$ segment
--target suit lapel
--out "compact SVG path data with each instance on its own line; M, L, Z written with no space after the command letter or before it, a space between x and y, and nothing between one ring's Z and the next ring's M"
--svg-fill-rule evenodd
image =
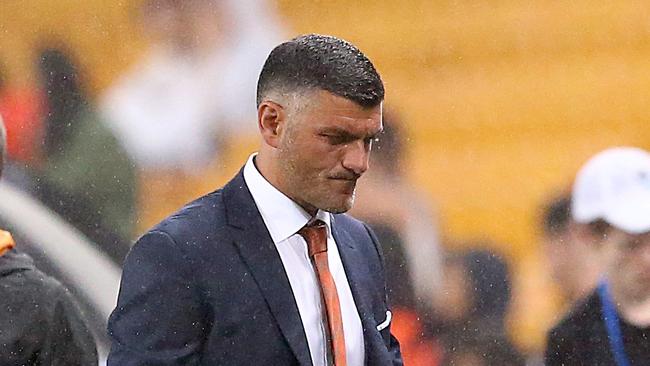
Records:
M374 355L380 354L376 349L377 345L381 345L381 336L376 329L376 322L371 307L371 303L368 294L367 286L364 286L364 276L371 276L364 269L367 267L365 262L366 260L362 254L356 247L355 243L349 232L344 229L341 224L337 222L336 215L332 215L332 233L336 242L340 253L344 268L361 321L363 329L365 349L365 365L375 365L380 364L374 359Z
M234 179L224 187L224 200L226 208L228 222L233 228L233 238L241 257L246 264L257 283L269 307L290 347L301 365L312 365L310 353L305 333L291 286L276 248L250 193L244 181L242 170Z

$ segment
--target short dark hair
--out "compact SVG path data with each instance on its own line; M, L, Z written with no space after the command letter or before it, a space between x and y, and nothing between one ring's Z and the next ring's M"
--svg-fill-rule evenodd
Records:
M543 209L543 227L544 235L549 237L565 233L568 229L571 218L571 195L562 195L551 200Z
M570 194L566 194L555 198L548 203L544 208L543 217L543 229L545 237L550 237L566 233L572 220L571 216L572 206L572 199ZM603 237L611 230L612 226L603 219L596 219L586 224L590 233L597 237Z
M382 80L371 61L356 47L348 42L332 36L309 34L300 36L279 45L272 50L263 67L258 80L257 91L257 106L259 106L268 93L275 90L290 92L306 89L315 89L324 90L355 102L363 107L373 107L379 105L384 99L384 88Z

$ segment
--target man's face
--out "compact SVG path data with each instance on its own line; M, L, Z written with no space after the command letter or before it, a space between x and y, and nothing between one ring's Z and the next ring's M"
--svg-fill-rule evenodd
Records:
M608 277L612 284L615 291L628 298L640 301L650 298L650 233L638 235L629 234L617 229L611 229L608 233L603 246L603 253L607 265Z
M597 252L589 242L581 239L573 224L570 223L561 231L545 235L542 242L542 247L544 251L550 273L554 281L561 287L564 294L572 300L583 295L583 291L589 289L594 282L599 260Z
M289 116L282 132L278 148L278 178L284 193L312 214L317 208L334 213L347 212L352 206L357 181L368 168L369 158L372 142L382 130L382 106L364 108L351 101L324 91L308 92L298 98L304 98L302 106L290 112Z
M573 260L575 259L573 251L575 246L567 232L552 234L543 238L542 245L549 267L553 280L562 285L566 285L568 281L571 277L570 273L572 273L575 268Z

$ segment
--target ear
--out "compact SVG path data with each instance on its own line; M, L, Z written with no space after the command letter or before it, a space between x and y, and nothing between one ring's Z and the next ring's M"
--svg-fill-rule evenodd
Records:
M266 144L274 148L278 147L280 139L280 133L286 121L286 113L285 108L281 105L272 101L263 101L258 108L258 127L262 136L262 137Z

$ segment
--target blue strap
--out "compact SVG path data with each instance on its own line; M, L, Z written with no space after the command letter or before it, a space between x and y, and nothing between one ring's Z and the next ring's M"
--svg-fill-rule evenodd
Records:
M598 287L598 292L602 305L602 315L606 328L610 345L615 361L618 366L630 366L628 358L625 352L622 334L620 326L618 314L609 291L608 283L602 279Z

